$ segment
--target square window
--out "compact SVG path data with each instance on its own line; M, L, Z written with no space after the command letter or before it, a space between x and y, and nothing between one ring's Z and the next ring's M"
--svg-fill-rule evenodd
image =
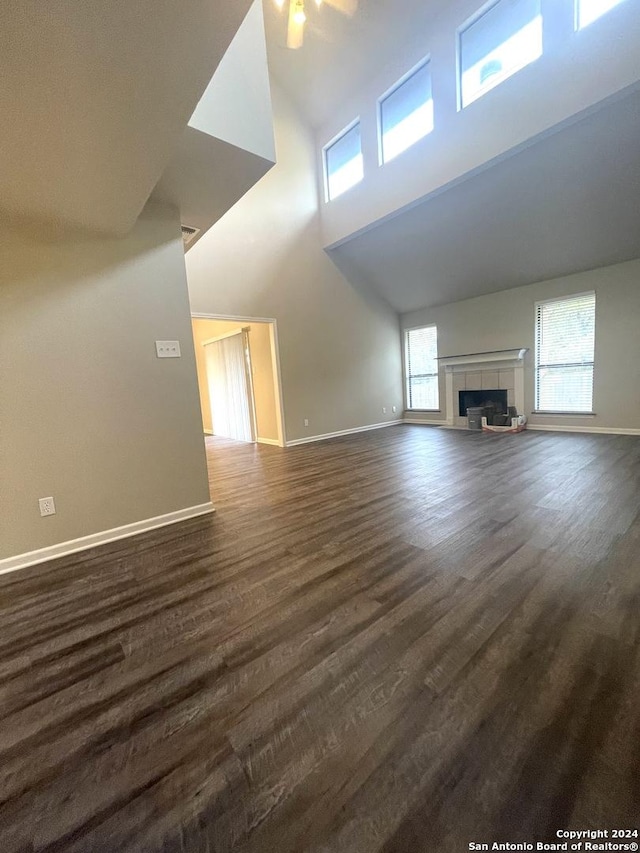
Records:
M465 107L541 56L543 52L543 22L541 10L541 0L500 0L460 32L459 40L461 106Z
M325 148L324 154L326 185L326 200L331 201L361 181L364 173L361 146L360 122L357 122L344 132L335 141Z
M577 29L582 29L612 9L620 4L623 0L576 0L577 5L576 12L576 25Z
M387 163L431 132L434 126L434 118L432 94L430 64L426 62L395 86L393 90L381 99L379 105L380 114L381 162Z

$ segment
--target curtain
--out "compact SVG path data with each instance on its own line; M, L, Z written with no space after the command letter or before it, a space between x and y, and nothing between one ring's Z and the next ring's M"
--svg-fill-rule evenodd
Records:
M245 351L248 344L245 331L235 334L205 345L207 373L210 396L214 434L242 441L254 441L251 396Z

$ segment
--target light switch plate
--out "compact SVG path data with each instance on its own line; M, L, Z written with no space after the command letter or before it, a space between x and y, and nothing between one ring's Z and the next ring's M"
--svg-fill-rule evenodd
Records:
M181 358L181 353L179 341L155 341L157 358Z
M50 516L56 514L55 503L53 497L39 498L39 503L40 515L43 517Z

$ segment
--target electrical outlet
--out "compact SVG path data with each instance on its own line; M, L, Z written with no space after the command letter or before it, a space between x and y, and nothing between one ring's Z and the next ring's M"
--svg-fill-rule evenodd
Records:
M304 420L304 425L305 427L309 427L309 421L306 417Z
M181 358L181 353L179 341L155 341L156 349L157 358Z
M393 413L397 413L397 406L393 405L395 406L392 406L392 411Z
M382 413L385 414L387 413L387 409L386 407L382 407Z
M42 517L53 515L56 513L55 505L53 497L39 498L39 505L40 513Z

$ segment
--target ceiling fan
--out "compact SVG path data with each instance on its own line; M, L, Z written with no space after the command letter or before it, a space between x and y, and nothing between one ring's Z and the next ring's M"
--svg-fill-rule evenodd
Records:
M304 27L307 17L305 11L305 4L304 0L288 0L289 10L288 18L287 47L290 49L297 49L301 47L303 43ZM346 15L352 15L356 12L358 4L358 0L315 0L315 5L319 8L323 2ZM286 0L275 0L276 5L282 10L287 0Z

